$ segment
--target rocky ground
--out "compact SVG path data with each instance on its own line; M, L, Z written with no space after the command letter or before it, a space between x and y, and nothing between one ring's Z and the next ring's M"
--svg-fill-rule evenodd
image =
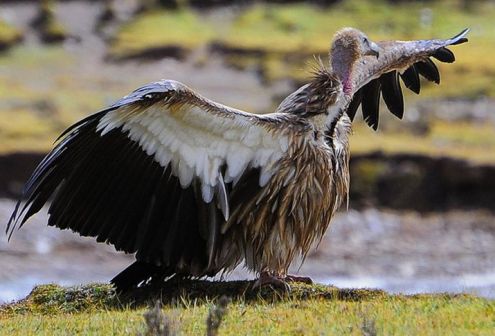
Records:
M367 287L380 288L394 292L410 293L439 291L462 292L471 292L495 298L495 222L491 213L480 211L455 211L425 215L415 212L397 212L386 210L367 209L360 211L352 210L339 212L318 248L309 254L302 266L295 261L292 272L311 276L315 281L345 287ZM21 230L15 232L9 243L5 235L0 235L0 301L23 297L37 284L53 282L61 284L77 284L98 281L107 281L133 261L133 257L115 252L111 246L95 243L93 239L80 237L74 233L46 227L47 215L40 213L26 224ZM14 201L4 199L0 204L0 223L6 223L14 206ZM228 277L234 279L254 278L241 267Z

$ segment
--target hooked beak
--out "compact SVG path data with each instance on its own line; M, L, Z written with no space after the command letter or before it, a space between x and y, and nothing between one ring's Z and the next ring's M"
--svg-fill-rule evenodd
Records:
M367 55L374 56L378 59L381 49L376 43L370 41L369 44L369 49L366 54Z

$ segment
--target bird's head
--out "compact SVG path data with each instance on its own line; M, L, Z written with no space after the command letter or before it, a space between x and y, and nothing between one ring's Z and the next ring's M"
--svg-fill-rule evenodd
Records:
M358 59L363 56L373 56L378 57L380 52L379 46L368 38L366 34L354 28L347 27L340 30L334 35L334 37L330 52L330 56L341 56L350 57L349 61Z
M380 53L380 47L369 39L364 33L354 28L343 28L335 34L330 50L330 60L332 69L340 79L344 86L344 91L349 90L348 85L354 63L365 56L373 56L378 58Z

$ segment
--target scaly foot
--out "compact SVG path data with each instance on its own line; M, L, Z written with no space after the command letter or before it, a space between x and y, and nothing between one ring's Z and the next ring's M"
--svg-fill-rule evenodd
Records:
M290 292L291 289L289 285L285 280L286 279L282 278L273 275L268 272L261 272L259 277L255 282L253 286L253 288L260 288L264 286L270 286L276 289L280 289L285 291Z

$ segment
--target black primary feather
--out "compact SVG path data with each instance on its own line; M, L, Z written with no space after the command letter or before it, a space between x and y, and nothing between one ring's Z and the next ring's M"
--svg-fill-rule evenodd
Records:
M402 119L404 111L404 103L403 96L399 81L397 71L392 71L381 76L380 79L382 96L390 112L400 119Z
M440 75L438 69L434 63L429 58L422 61L415 63L416 68L419 74L420 74L428 80L431 81L435 82L436 84L440 84Z
M432 54L433 57L442 62L447 63L453 63L455 60L455 56L453 52L448 49L444 47L442 47L435 51L436 52Z
M352 100L350 103L346 113L349 117L351 121L353 121L358 108L360 105L362 101L363 96L362 91L362 89L359 89L354 95Z
M381 87L379 79L374 79L365 86L363 88L363 92L362 109L363 117L367 124L375 130L378 128L379 114L380 86Z
M406 87L415 93L418 94L420 93L420 81L418 73L414 64L407 69L400 75Z

